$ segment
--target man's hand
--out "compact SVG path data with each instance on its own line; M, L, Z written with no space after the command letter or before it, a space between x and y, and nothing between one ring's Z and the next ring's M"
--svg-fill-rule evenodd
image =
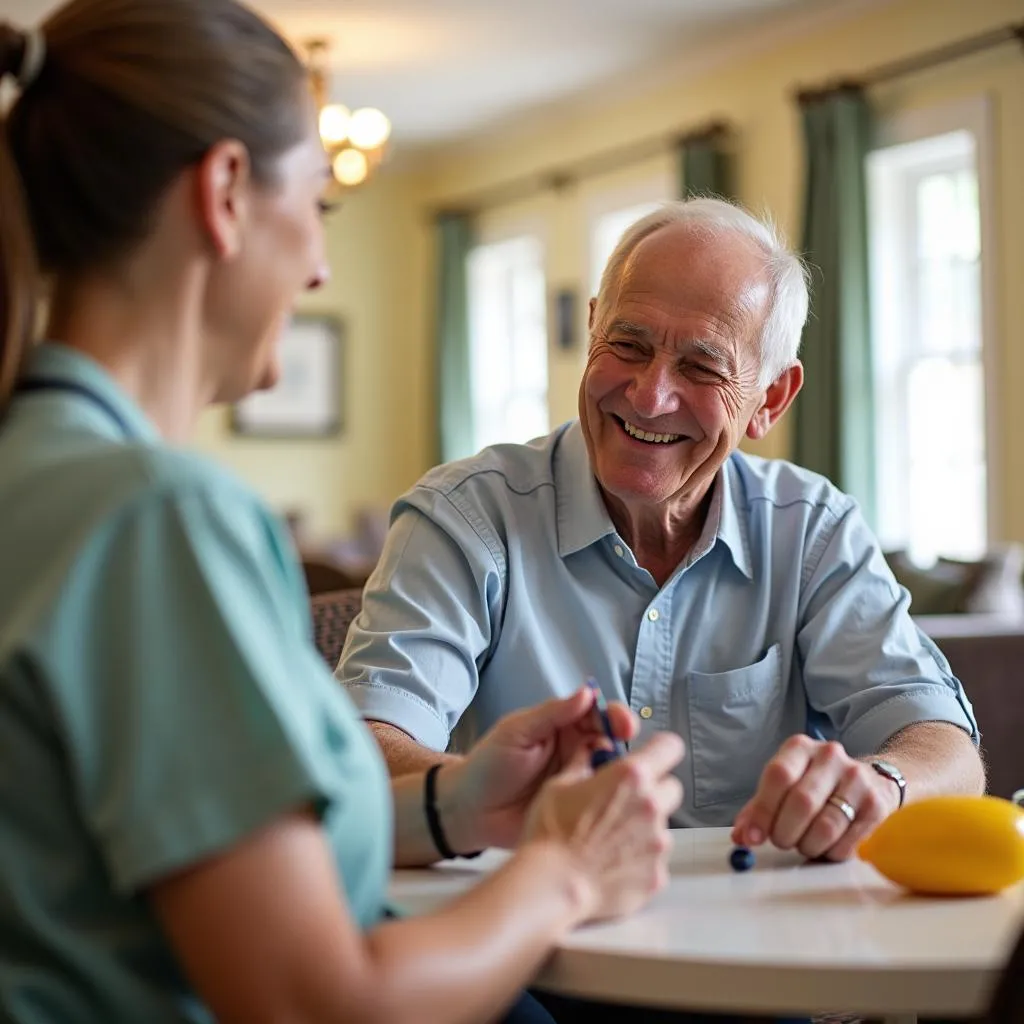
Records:
M878 773L869 764L850 757L839 743L816 741L805 735L790 736L764 770L755 796L739 811L732 832L733 843L754 847L768 841L782 849L796 849L811 860L824 857L837 861L850 858L858 843L899 806L899 791L895 784Z
M519 840L526 812L542 783L575 761L581 748L591 750L610 747L594 708L595 696L588 688L583 688L567 699L555 700L503 717L461 761L444 766L438 778L439 810L454 849L462 853L489 846L512 848ZM627 706L611 701L608 711L612 730L618 739L629 741L638 733L639 725Z

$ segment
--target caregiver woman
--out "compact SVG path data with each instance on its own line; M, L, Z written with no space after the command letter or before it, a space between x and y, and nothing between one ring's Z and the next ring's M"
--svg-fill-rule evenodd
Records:
M390 784L375 745L313 647L300 573L279 525L252 493L227 473L181 449L202 410L275 381L278 339L299 293L325 281L322 195L329 176L302 64L272 29L233 0L73 0L30 33L0 25L0 76L14 80L16 97L0 133L0 826L0 1018L21 1022L321 1022L485 1022L508 1012L544 1020L541 1008L517 997L558 940L579 923L637 909L666 878L667 817L681 801L671 769L682 756L681 741L667 735L593 774L588 753L602 742L587 692L505 719L461 762ZM388 870L497 844L515 845L515 854L471 893L435 914L411 920L385 920ZM44 343L31 343L44 280L49 318ZM636 727L622 706L614 708L614 729L628 739Z

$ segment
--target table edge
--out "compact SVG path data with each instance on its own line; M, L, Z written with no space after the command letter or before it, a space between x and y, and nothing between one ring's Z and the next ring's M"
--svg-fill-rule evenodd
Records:
M732 1012L815 1013L842 1012L881 1016L901 1012L932 1015L976 1016L985 1010L1002 971L995 968L963 967L937 973L933 968L816 966L809 972L805 966L743 965L742 972L743 993L737 992L737 967L721 961L680 960L589 949L558 948L535 980L535 987L563 995L685 1010L702 1010Z

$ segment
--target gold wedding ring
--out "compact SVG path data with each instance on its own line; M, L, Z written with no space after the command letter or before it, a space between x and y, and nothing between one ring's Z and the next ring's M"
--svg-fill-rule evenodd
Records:
M847 818L848 822L852 824L856 818L856 810L849 802L836 794L833 794L828 797L827 802L841 812Z

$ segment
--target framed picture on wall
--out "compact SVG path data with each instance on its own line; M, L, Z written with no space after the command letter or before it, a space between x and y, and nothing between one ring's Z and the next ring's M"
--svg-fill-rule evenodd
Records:
M292 317L280 342L279 353L281 376L274 388L252 393L233 407L231 420L233 432L240 435L271 438L323 437L340 433L343 424L342 385L344 330L342 322L335 316L300 314Z

